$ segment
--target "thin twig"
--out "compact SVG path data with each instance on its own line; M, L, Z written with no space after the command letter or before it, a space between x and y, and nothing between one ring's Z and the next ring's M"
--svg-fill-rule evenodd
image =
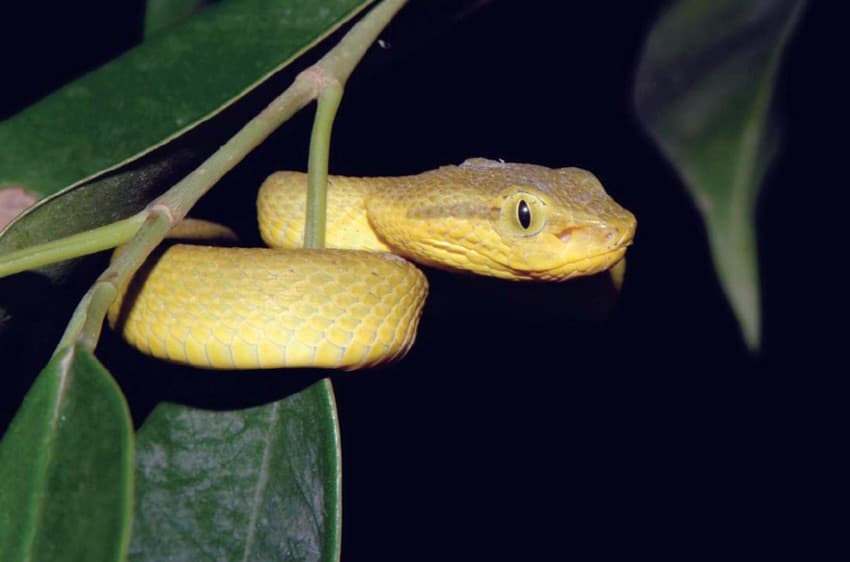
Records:
M304 248L324 248L325 240L327 199L327 183L330 142L333 122L343 94L343 86L337 82L331 82L324 88L317 101L317 108L311 138L308 171L308 187L306 203L306 212L304 242Z

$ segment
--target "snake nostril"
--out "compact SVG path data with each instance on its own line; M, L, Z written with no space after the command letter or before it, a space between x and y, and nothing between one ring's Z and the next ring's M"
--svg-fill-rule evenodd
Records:
M557 236L564 244L570 240L572 233L573 229L572 228L568 228L564 230Z

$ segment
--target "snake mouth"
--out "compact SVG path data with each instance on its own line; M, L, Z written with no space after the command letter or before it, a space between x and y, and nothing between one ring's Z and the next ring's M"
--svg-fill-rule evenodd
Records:
M623 259L628 247L632 244L635 228L631 225L607 225L595 224L591 226L582 226L566 228L555 234L561 248L561 259L556 261L550 267L524 272L527 278L548 281L562 281L578 277L593 275L608 270Z
M606 269L621 259L625 253L626 249L632 244L636 228L636 223L633 219L629 221L599 222L565 227L555 234L565 254L566 259L552 269L556 271L574 268L580 271L588 271L580 274L591 274Z
M599 254L631 245L635 231L635 224L614 224L596 223L596 224L566 227L555 235L563 244L578 244L589 247L605 247Z

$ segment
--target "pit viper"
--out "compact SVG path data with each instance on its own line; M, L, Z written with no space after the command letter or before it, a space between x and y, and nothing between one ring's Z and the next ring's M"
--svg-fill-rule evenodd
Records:
M314 367L354 370L400 359L412 345L428 288L426 277L414 264L514 280L558 281L604 271L621 262L636 230L636 217L616 203L593 174L578 168L554 168L473 158L457 166L445 166L413 176L369 178L328 177L326 249L303 249L307 175L299 172L277 172L260 187L257 204L260 233L270 248L233 248L176 244L136 274L109 310L109 321L136 349L159 358L200 367L227 369Z

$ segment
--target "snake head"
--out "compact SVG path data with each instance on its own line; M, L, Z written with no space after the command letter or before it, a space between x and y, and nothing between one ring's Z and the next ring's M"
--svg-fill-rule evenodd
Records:
M370 221L392 250L413 260L440 268L514 280L538 280L557 281L604 271L621 260L635 233L636 218L609 197L594 174L577 168L553 169L534 165L505 163L476 158L457 166L449 166L408 178L404 189L386 190L368 205Z
M627 248L632 242L637 227L634 215L616 203L605 191L598 179L591 173L578 168L562 168L541 173L531 181L514 181L499 195L500 211L497 232L504 247L500 262L504 267L504 278L558 281L605 271L623 259Z

